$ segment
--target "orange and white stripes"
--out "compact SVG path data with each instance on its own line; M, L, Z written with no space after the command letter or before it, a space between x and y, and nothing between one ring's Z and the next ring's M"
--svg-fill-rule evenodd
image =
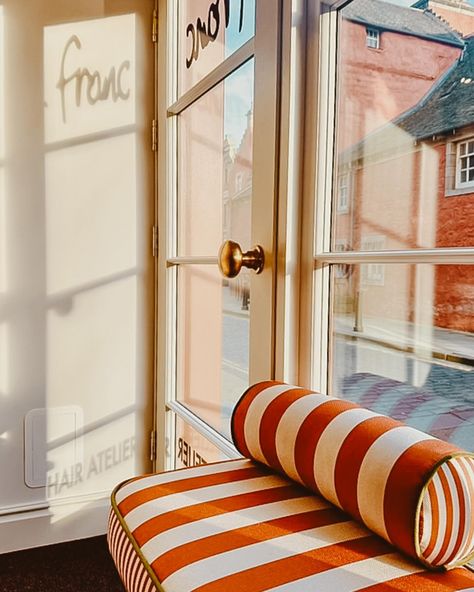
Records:
M463 562L474 549L474 529L471 524L470 503L474 479L468 468L472 462L466 453L463 463L450 463L435 480L428 491L439 491L438 480L453 482L451 489L464 495L446 495L438 517L430 521L429 513L435 504L424 503L422 517L419 508L423 490L436 466L453 455L462 454L456 447L391 419L362 408L350 402L321 395L298 387L268 381L249 388L236 407L232 419L232 431L235 444L243 455L263 463L311 489L364 523L373 531L407 553L433 566L451 566ZM425 522L423 541L430 537L425 551L421 551L419 542L416 538L417 523ZM432 524L433 528L428 536L427 524Z
M151 567L163 592L225 592L236 590L251 592L305 592L336 589L340 592L370 591L401 590L423 592L424 567L398 554L389 544L322 498L282 476L272 474L268 469L249 460L236 460L140 478L120 486L114 495L114 514L120 517L129 532L126 539L116 537L122 526L112 519L109 534L110 547L128 592L151 592L147 579L142 587L143 574L136 567L139 555L133 548L128 537L132 538L143 559ZM463 569L435 575L427 579L428 591L456 592L474 587L474 575Z
M126 532L122 527L116 514L112 511L109 516L109 520L107 538L109 548L114 560L120 576L128 592L154 592L158 590L151 577L138 554L136 552Z
M471 554L473 550L474 522L474 459L467 457L457 457L450 460L439 467L427 485L422 504L422 510L423 520L420 545L423 558L430 564L435 566L442 565L448 567L459 562L459 560Z

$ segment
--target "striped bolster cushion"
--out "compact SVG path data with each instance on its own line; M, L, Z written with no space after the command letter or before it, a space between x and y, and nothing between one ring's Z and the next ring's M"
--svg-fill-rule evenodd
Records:
M474 456L440 440L385 416L369 411L351 402L319 394L309 390L272 381L266 381L250 387L235 407L232 418L232 432L234 443L243 455L268 465L311 489L348 513L404 552L419 559L425 566L450 568L467 563L474 554Z

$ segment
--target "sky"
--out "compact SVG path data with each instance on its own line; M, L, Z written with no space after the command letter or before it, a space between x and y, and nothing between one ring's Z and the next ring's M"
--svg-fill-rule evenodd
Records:
M224 132L237 148L245 131L247 123L247 113L252 108L254 84L254 60L252 59L241 67L233 74L226 79L225 86L225 111ZM230 55L254 35L255 27L255 0L244 0L244 14L242 31L239 33L240 7L240 2L235 0L231 4L231 12L229 26L225 33L226 56Z

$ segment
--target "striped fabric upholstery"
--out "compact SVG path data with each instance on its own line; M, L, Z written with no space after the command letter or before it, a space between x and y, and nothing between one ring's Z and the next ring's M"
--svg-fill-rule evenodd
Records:
M363 523L372 531L429 567L452 567L469 561L474 549L474 528L471 503L474 498L474 477L472 456L447 443L386 417L360 407L353 403L319 394L305 389L271 381L267 381L250 387L236 406L232 419L233 440L242 455L265 464L316 492Z
M422 554L427 563L437 566L455 564L472 553L474 525L474 459L467 457L456 457L446 462L440 466L429 482L423 497L422 510L423 521L421 525L420 544Z
M112 511L109 516L109 520L107 538L108 545L123 583L128 592L152 592L157 590L151 576L122 526L117 515Z
M448 592L474 590L474 575L463 567L442 573L428 572L419 564L399 554L392 546L322 498L261 464L245 459L207 465L134 479L118 487L113 495L113 510L109 538L112 553L128 592L147 592L152 589L168 592L308 592L336 590L340 592ZM137 557L150 572L156 588L151 588L145 572L136 569Z

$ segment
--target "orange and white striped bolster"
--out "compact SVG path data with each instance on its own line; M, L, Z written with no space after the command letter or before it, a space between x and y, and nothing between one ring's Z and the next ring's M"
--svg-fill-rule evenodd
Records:
M235 407L232 418L232 432L235 445L244 456L268 465L321 495L406 553L418 559L426 566L450 568L468 562L474 554L474 523L472 507L474 498L474 457L454 446L385 416L370 411L350 402L316 393L307 389L267 380L250 387Z

